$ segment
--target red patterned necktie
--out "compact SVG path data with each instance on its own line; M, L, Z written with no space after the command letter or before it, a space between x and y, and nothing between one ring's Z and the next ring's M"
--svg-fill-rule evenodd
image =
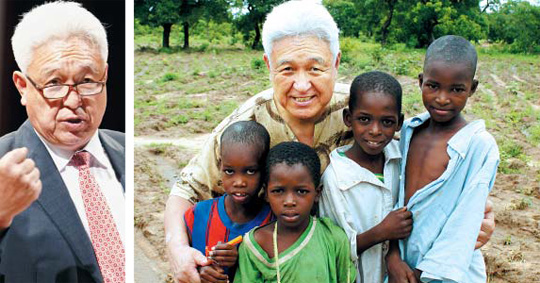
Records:
M85 150L77 153L73 156L71 163L79 169L79 184L89 226L91 240L97 260L104 282L125 282L125 253L121 238L106 200L89 168L91 154Z

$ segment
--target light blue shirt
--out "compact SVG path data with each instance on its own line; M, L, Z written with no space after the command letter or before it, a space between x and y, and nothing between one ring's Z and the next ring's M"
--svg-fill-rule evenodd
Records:
M447 152L450 159L446 169L440 177L419 190L410 199L406 206L413 215L413 230L408 238L400 241L401 255L410 267L422 270L421 281L426 282L434 281L451 282L486 282L486 273L482 253L474 248L484 214L486 199L494 183L499 159L499 152L494 138L486 131L484 121L478 120L469 123L457 132L448 142ZM414 130L429 119L429 113L426 112L406 121L402 128L400 145L403 155L401 170L402 181L400 187L397 207L404 206L405 184L405 171L410 143Z

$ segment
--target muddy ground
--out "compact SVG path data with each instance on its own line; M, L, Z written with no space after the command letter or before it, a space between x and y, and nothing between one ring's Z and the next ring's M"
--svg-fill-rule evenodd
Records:
M257 67L261 52L228 50L223 52L161 54L153 51L137 52L135 78L136 83L135 194L136 255L135 277L137 282L162 281L170 276L164 247L163 214L169 189L177 174L200 148L206 136L217 123L245 99L269 86L267 72ZM540 59L530 56L496 55L480 54L480 63L477 77L481 83L478 92L472 96L465 110L467 119L485 119L488 129L495 137L501 150L501 166L490 198L494 205L497 227L492 239L482 250L487 266L489 282L540 282L540 83ZM413 66L409 73L393 66L392 58L405 55L397 53L388 55L381 61L368 65L360 66L346 62L341 66L339 81L348 83L358 74L371 68L384 70L397 76L404 88L404 109L407 118L423 109L413 71L419 70ZM410 65L421 65L422 51L410 58ZM203 112L211 108L210 114ZM138 268L143 264L148 268Z

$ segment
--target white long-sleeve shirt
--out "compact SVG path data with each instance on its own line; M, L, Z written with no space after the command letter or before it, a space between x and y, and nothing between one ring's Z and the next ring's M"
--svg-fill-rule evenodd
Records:
M397 200L399 181L401 155L399 150L397 141L392 141L384 149L385 162L383 171L384 183L379 180L372 172L362 167L347 157L343 153L349 149L351 145L344 146L336 149L330 154L330 164L325 171L322 178L323 186L319 208L320 215L328 217L334 220L336 224L344 229L349 239L351 247L351 257L358 267L357 282L383 282L386 270L384 258L388 248L388 243L380 243L364 251L361 255L357 255L356 236L372 228L381 222L393 208Z

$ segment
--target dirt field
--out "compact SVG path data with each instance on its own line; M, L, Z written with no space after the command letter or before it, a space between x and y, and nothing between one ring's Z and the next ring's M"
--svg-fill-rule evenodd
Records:
M199 149L207 133L239 104L250 96L270 86L264 65L260 65L261 51L221 50L203 53L159 53L151 50L136 52L135 65L135 118L136 138L135 161L135 222L137 234L136 243L142 262L150 261L158 281L163 280L169 271L164 248L163 213L169 189L176 175ZM468 119L485 119L489 131L496 137L501 153L501 162L495 185L490 197L494 205L497 226L492 240L482 249L487 265L489 282L540 282L540 83L540 58L531 56L491 55L481 54L477 77L480 82L480 89L469 101L465 113ZM407 118L423 110L415 76L421 66L422 52L410 52L386 50L380 58L368 55L345 62L340 67L340 82L348 83L359 73L374 69L384 70L397 76L404 88L404 109ZM146 282L145 271L136 267L136 281Z

